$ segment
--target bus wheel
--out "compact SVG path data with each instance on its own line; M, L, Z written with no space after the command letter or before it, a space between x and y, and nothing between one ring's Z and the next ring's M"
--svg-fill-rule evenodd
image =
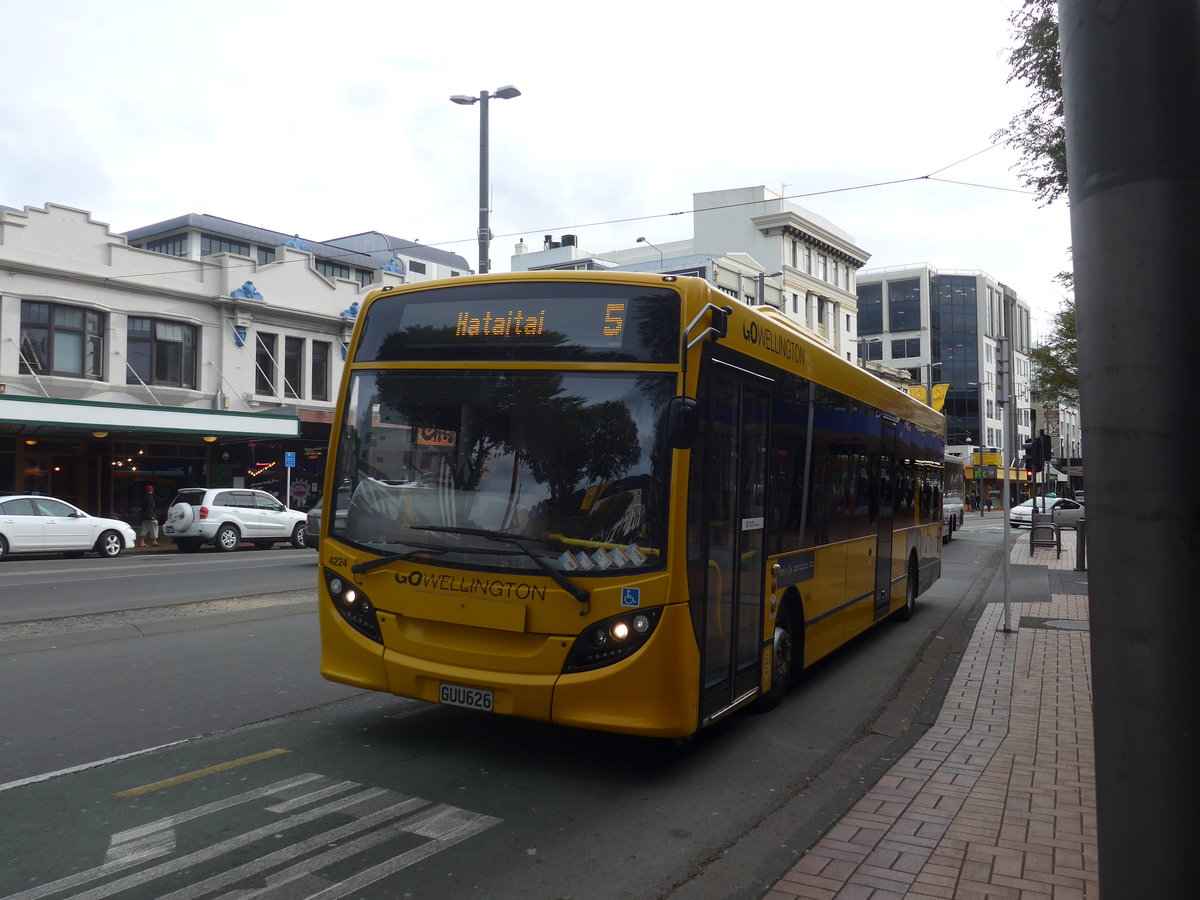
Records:
M755 705L756 710L764 712L775 709L781 703L789 685L795 676L794 667L797 657L797 634L790 605L782 604L776 619L773 642L772 659L773 668L770 689L759 698Z
M915 610L918 589L919 587L917 566L915 560L909 562L905 604L896 611L896 616L901 622L910 620Z

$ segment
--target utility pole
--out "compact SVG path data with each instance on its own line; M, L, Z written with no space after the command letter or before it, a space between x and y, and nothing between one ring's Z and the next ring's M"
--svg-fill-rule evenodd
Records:
M1002 530L1004 547L1003 558L1003 598L1004 618L1003 631L1007 633L1012 631L1011 624L1011 606L1009 594L1010 575L1009 570L1010 544L1009 528L1010 496L1010 465L1008 439L1008 421L1012 387L1010 361L1010 343L1008 337L998 337L997 342L997 371L998 387L996 397L1001 416L1001 462L1003 466Z
M1179 452L1194 442L1195 424L1185 401L1194 379L1194 337L1200 330L1200 307L1189 299L1195 288L1193 254L1200 241L1200 110L1200 4L1183 0L1143 0L1137 4L1060 0L1059 13L1066 143L1077 312L1080 383L1087 448L1087 527L1100 897L1190 897L1196 890L1196 799L1200 794L1196 749L1200 726L1200 653L1196 652L1196 585L1200 583L1200 524L1183 480L1162 477L1179 469Z

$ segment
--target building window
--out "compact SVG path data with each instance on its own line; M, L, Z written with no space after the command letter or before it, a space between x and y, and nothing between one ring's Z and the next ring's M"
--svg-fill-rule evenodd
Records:
M414 261L410 261L408 264L409 271L416 274L427 274L427 267L424 262Z
M876 361L881 361L883 357L883 340L875 339L866 341L859 341L859 346L867 360Z
M843 287L848 293L851 289L850 280L850 275L851 269L849 265L845 265L843 268Z
M794 241L790 241L790 250L791 264L792 268L796 268L798 261L798 242Z
M847 334L849 334L851 330L851 316L848 314L846 314L845 319L846 322L845 327Z
M920 279L893 281L888 283L889 331L914 331L921 328L920 289Z
M256 249L257 260L259 266L267 265L276 261L276 252L275 248L258 246Z
M372 283L373 279L373 271L368 269L355 269L355 278L361 286L366 287Z
M826 256L822 254L818 254L817 259L817 277L822 281L827 281L827 260Z
M145 244L145 249L151 251L185 258L188 254L188 237L186 233L169 237L156 239Z
M824 324L825 320L825 298L821 297L817 297L817 320L818 324Z
M792 311L794 315L799 315L800 310L798 293L794 292L792 294Z
M311 388L311 399L325 401L329 400L331 344L328 342L312 341L312 360L311 371L312 375Z
M911 338L909 339L902 339L892 340L891 345L891 357L894 359L901 359L919 357L921 354L921 345L920 338Z
M831 283L837 286L839 282L839 263L836 261L831 261L831 277L830 279Z
M809 246L805 245L803 249L804 271L810 275L812 272L812 251Z
M47 302L22 301L21 313L20 372L94 379L100 381L103 377L105 316L101 313L83 308Z
M305 339L296 337L285 337L284 364L284 395L291 398L298 398L303 384L304 356Z
M201 234L201 255L205 256L226 253L250 257L250 244L231 240L212 235Z
M329 278L335 278L350 279L350 267L343 265L334 263L324 260L318 259L314 261L314 266L319 273Z
M276 361L277 335L268 333L259 333L256 337L256 393L263 395L276 395L275 385L277 369Z
M878 283L863 284L859 283L857 290L859 311L858 316L858 326L859 334L877 334L883 332L882 297L882 285Z
M197 330L195 326L181 323L142 317L130 317L128 321L127 336L128 366L137 377L131 380L151 385L175 386L191 389L196 389Z

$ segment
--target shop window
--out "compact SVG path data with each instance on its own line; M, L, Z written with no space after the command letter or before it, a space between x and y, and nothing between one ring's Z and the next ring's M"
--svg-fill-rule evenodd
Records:
M195 389L197 382L197 329L194 325L151 318L131 316L128 321L127 349L129 367L137 377L128 379L151 385L172 386Z
M21 301L20 372L24 374L55 375L102 380L104 373L103 368L105 352L104 338L105 314L90 309L49 302Z

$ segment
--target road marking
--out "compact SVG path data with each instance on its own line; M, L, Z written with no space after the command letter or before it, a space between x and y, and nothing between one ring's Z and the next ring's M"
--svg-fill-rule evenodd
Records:
M43 782L59 777L89 770L93 768L102 767L114 762L130 759L187 743L187 740L180 740L78 765L0 785L0 792Z
M503 822L499 818L424 799L312 773L306 773L112 834L104 864L16 894L6 900L34 900L71 889L73 900L102 900L127 890L138 890L160 879L171 878L220 858L236 864L165 894L172 900L187 900L227 889L240 898L275 894L342 898ZM181 848L184 838L176 833L176 825L262 798L274 798L278 803L247 808L243 819L253 823L243 833L231 835L225 826L209 832L221 839L208 846ZM346 874L347 860L359 857L360 866ZM194 842L198 831L193 827L182 832ZM296 814L292 810L315 803L321 804ZM347 792L352 793L327 803L322 800ZM264 824L262 813L276 816ZM289 830L296 835L290 843L285 840ZM414 847L414 838L426 839Z
M261 753L222 763L171 778L118 792L113 796L120 797L129 797L140 796L148 793L240 767L288 753L286 749L276 748Z
M174 825L215 811L219 811L250 800L283 792L292 787L319 778L319 775L306 774L174 815L111 836L106 860L103 864L5 898L5 900L33 900L86 884L174 851Z

